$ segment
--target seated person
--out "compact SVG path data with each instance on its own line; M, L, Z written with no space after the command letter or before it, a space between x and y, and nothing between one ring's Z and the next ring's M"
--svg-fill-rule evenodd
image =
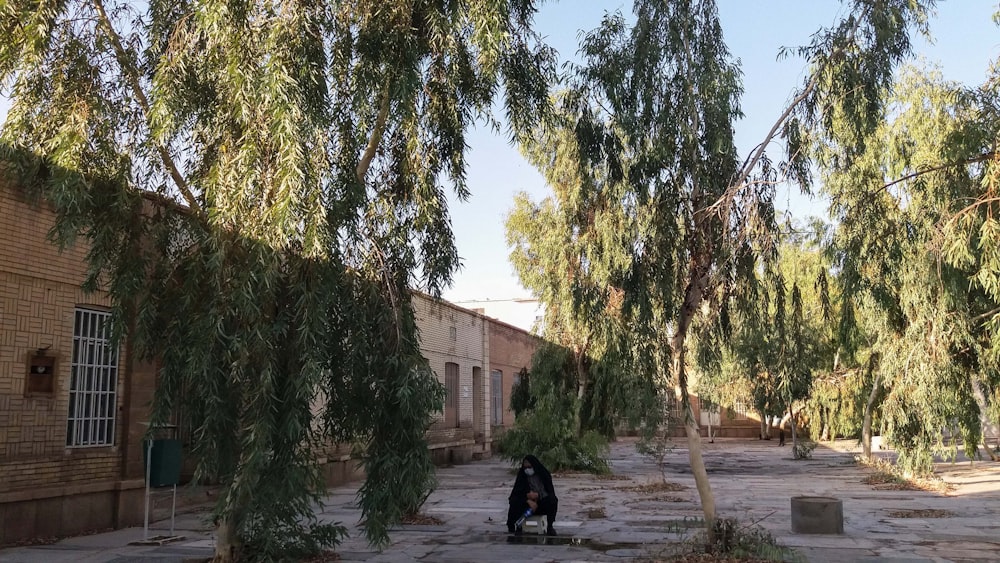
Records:
M548 535L556 536L553 524L557 513L558 503L550 473L534 455L527 455L523 460L508 501L510 504L507 522L508 532L517 534L522 532L515 528L516 523L523 515L530 507L534 515L543 515L547 516L548 525L547 530Z

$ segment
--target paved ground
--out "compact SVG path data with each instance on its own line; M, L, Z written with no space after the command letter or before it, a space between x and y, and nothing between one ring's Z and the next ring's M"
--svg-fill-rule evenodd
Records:
M854 445L847 441L819 447L810 461L792 461L789 447L779 448L775 442L720 440L706 446L705 456L720 513L747 523L755 522L808 561L1000 561L1000 464L986 462L938 465L939 474L956 487L947 494L916 491L875 490L861 482L867 472L853 464ZM438 470L441 486L428 500L424 512L443 521L443 525L403 526L393 534L393 544L380 554L369 549L357 526L359 512L354 503L356 485L331 489L319 518L347 524L353 535L337 550L344 561L398 562L419 561L615 561L642 560L671 554L694 533L686 527L700 516L694 482L687 469L687 451L679 446L667 456L661 470L654 460L637 454L633 442L614 443L610 454L615 479L603 479L582 475L557 476L555 482L560 501L558 544L509 543L505 531L506 499L514 477L502 460L490 460ZM199 512L179 516L176 529L186 540L153 548L127 545L144 534L141 528L67 539L51 545L1 550L1 562L177 562L211 555L212 537ZM809 536L790 533L789 498L798 495L832 495L844 501L845 534L841 536ZM169 523L160 521L153 534L166 533Z

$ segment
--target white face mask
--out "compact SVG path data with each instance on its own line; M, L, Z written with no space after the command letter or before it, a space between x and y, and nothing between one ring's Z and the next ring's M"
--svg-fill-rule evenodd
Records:
M529 477L534 475L534 469L532 468L525 468L524 471L527 476L529 476Z

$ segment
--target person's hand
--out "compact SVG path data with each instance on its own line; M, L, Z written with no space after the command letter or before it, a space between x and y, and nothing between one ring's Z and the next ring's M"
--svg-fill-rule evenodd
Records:
M533 492L529 492L527 496L528 500L538 500L538 496L539 497L538 493L531 491Z
M529 507L532 511L533 512L537 511L538 507L538 503L533 500L528 500L527 503Z

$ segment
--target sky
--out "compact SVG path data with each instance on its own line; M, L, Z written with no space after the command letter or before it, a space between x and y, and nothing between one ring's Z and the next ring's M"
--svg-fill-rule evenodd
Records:
M508 261L509 250L505 242L504 221L516 193L526 191L537 202L549 193L544 181L503 135L484 128L469 132L468 183L472 196L466 203L449 198L453 229L463 268L454 275L454 285L443 293L451 301L522 298L530 293L521 287ZM844 9L839 0L717 0L725 36L730 52L741 61L745 91L741 104L746 117L736 124L736 142L742 157L763 138L804 76L804 62L798 59L775 60L780 47L804 45L818 28L832 25ZM992 15L997 9L997 0L947 0L939 2L936 15L930 22L933 44L918 38L916 52L928 62L940 64L945 78L973 86L983 82L990 62L1000 56L1000 30L992 22ZM558 51L561 61L575 60L580 32L595 28L606 12L629 12L633 3L619 0L547 0L536 18L536 30ZM790 209L796 217L826 216L825 202L790 191L778 194L778 207ZM0 96L0 121L5 117L8 101Z
M452 224L463 267L455 276L453 286L442 295L450 301L506 299L531 295L521 287L508 261L509 250L505 242L504 221L517 192L527 192L536 202L550 193L540 175L503 136L479 128L469 133L468 184L472 197L466 202L451 201ZM746 117L736 124L736 143L742 157L763 138L804 76L804 61L792 58L776 61L779 47L807 44L811 35L821 27L833 25L844 8L838 0L717 0L725 38L731 52L742 62L744 90L741 104ZM990 62L1000 56L1000 29L991 22L998 3L994 0L952 0L940 2L935 16L930 22L933 44L918 38L915 51L928 62L940 64L945 78L974 86L983 82ZM580 31L595 29L606 12L630 12L632 1L562 0L544 3L536 19L536 28L559 53L561 60L576 60ZM777 206L790 209L795 217L826 216L826 203L791 190L778 194Z

